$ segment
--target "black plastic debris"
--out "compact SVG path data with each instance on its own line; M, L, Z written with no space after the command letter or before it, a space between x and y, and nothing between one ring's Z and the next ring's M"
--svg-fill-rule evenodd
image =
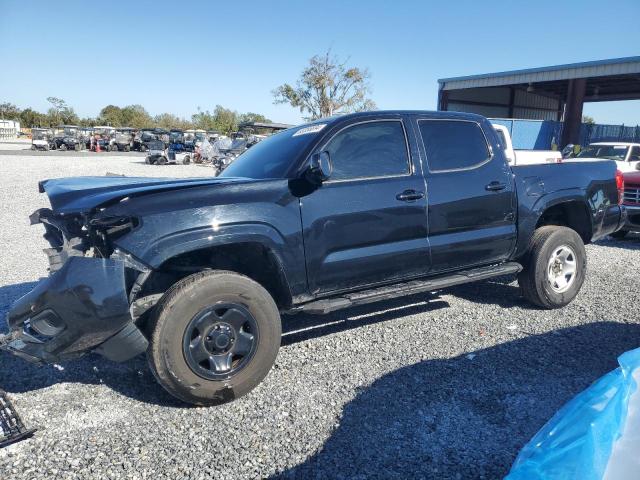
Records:
M11 444L30 437L35 433L36 429L27 429L4 391L0 389L0 449Z

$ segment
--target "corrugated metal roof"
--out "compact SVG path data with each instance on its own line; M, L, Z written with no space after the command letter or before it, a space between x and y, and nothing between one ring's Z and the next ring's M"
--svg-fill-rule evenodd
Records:
M561 80L631 74L640 74L640 56L586 62L528 69L501 72L440 79L438 81L442 90L447 90L520 84Z

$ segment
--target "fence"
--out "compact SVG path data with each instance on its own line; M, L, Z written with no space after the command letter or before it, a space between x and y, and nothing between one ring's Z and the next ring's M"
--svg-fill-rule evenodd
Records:
M9 140L14 139L17 137L17 133L18 133L16 128L8 128L0 127L0 140Z
M503 125L509 129L515 149L534 149L541 150L550 149L559 144L562 132L562 122L547 120L496 119L490 119L492 123L497 123ZM621 125L586 124L582 123L580 133L580 144L584 146L590 143L602 141L623 142L640 142L640 126L632 127Z

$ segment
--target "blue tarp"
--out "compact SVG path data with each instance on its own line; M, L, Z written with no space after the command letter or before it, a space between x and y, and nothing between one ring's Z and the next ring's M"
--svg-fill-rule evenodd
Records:
M637 385L633 377L634 371L640 368L640 348L622 354L618 359L620 367L602 377L562 407L540 431L523 448L516 459L506 480L535 480L539 479L568 480L602 480L615 442L621 435L624 430L629 400Z

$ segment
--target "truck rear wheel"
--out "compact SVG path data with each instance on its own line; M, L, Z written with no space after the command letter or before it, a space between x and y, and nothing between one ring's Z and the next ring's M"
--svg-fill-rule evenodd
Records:
M163 297L155 308L150 323L150 339L148 358L151 370L160 384L173 396L187 403L206 406L229 402L247 393L257 386L269 372L277 356L281 340L281 323L278 309L272 297L260 284L245 276L229 271L204 271L185 278L174 285Z
M586 253L582 239L574 230L561 226L545 226L535 230L530 245L529 251L523 263L524 269L517 277L524 296L530 302L538 306L548 309L561 308L570 303L577 295L584 281L586 269Z

